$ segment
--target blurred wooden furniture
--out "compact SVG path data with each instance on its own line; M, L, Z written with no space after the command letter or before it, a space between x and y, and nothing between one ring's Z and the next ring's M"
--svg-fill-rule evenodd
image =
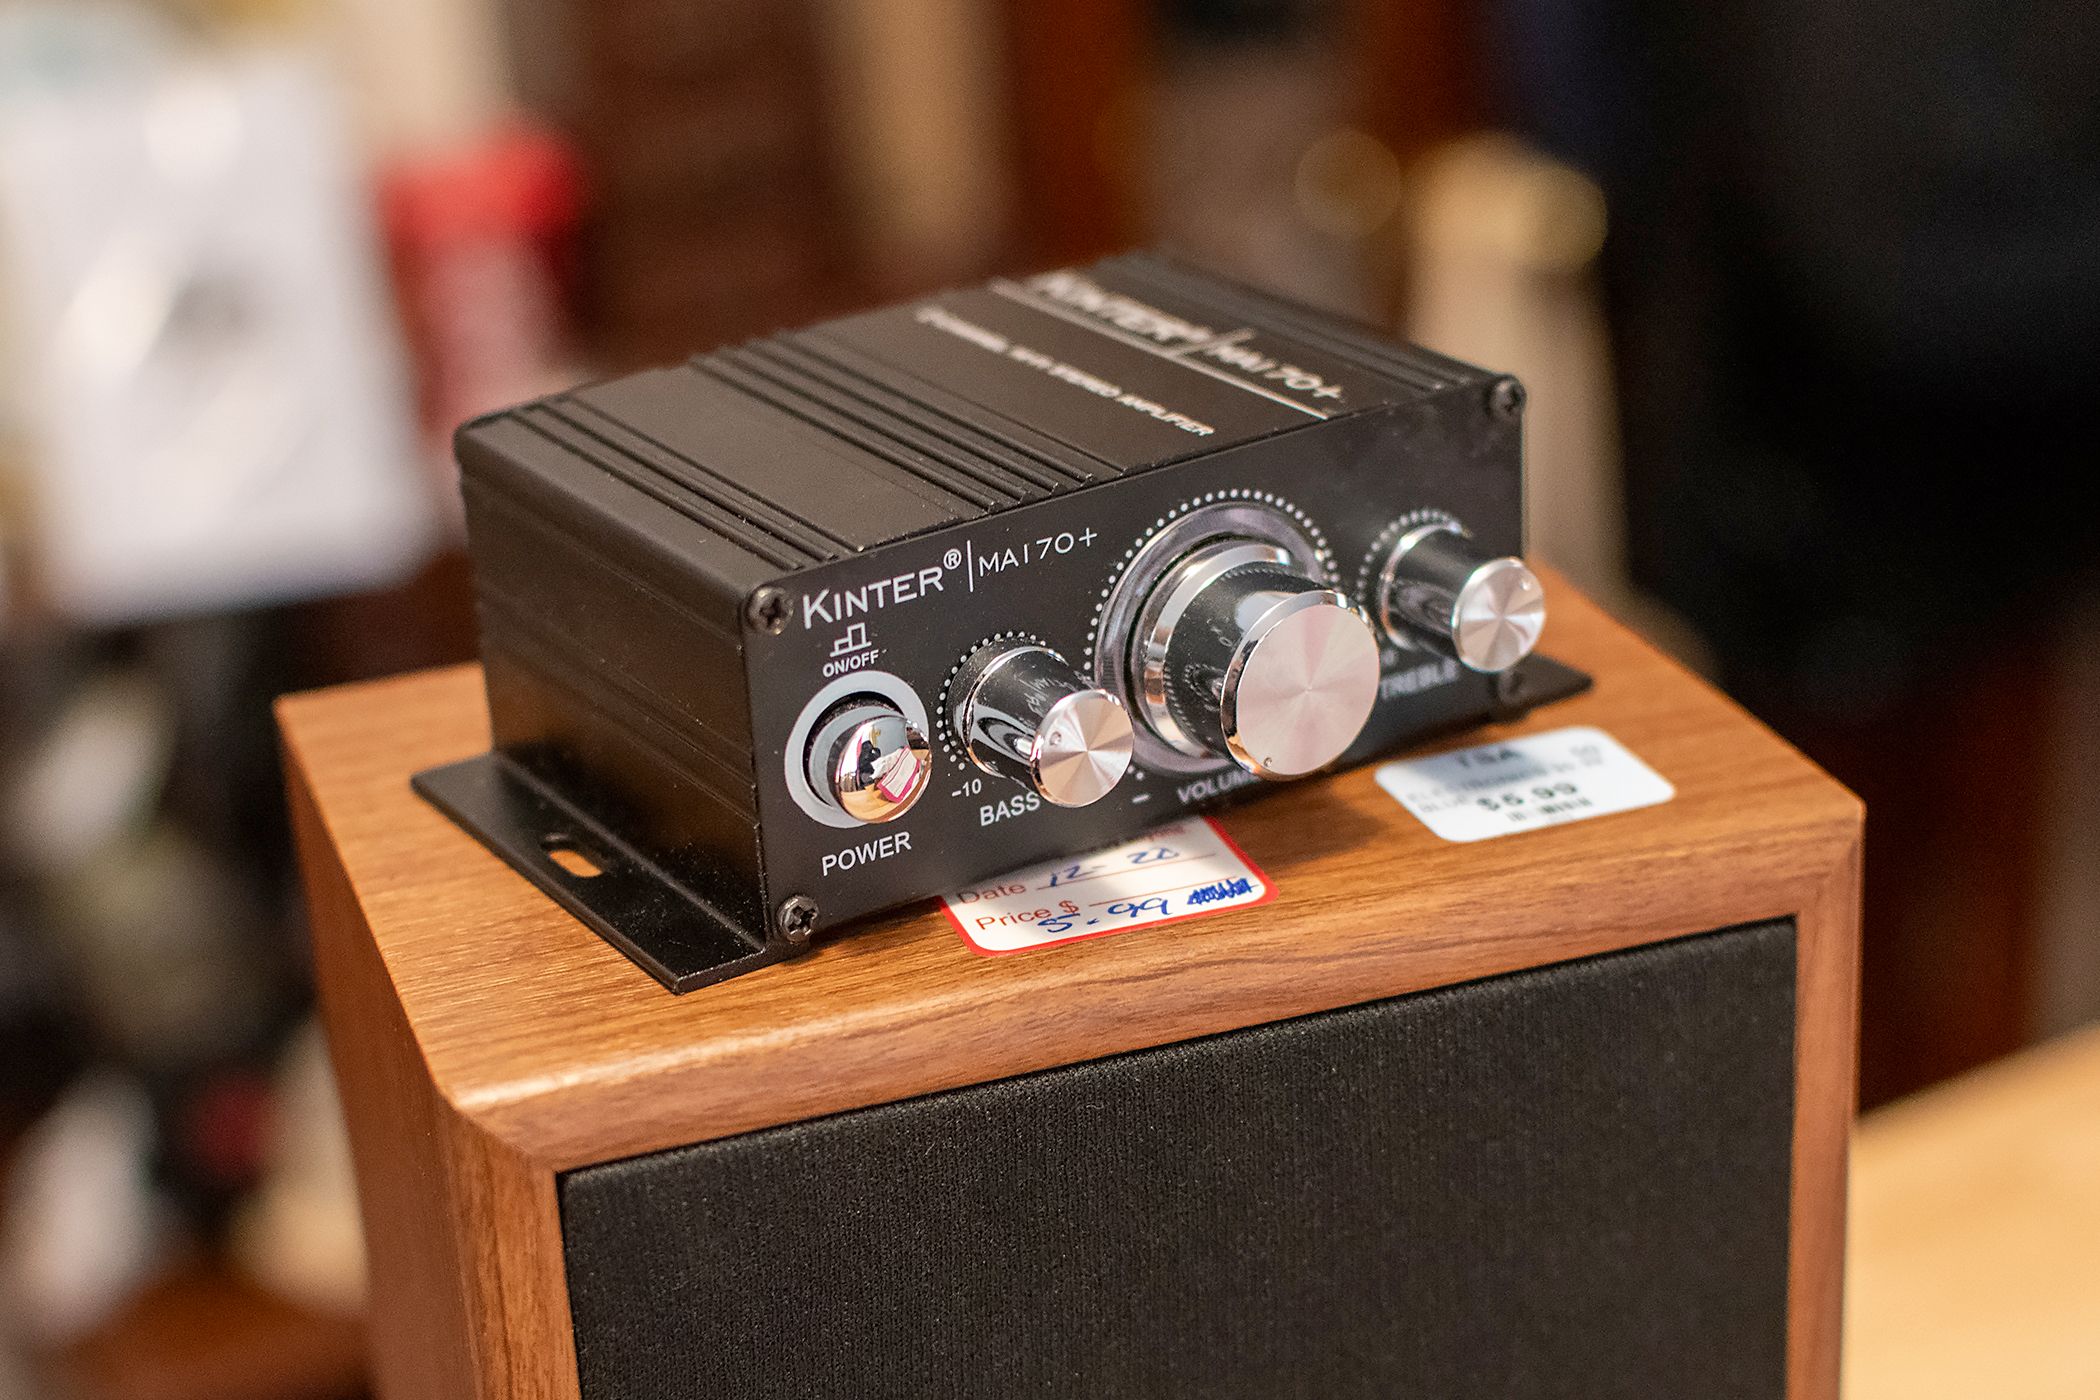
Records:
M49 1364L53 1381L71 1400L352 1400L366 1393L365 1334L361 1319L317 1312L279 1297L212 1261L201 1259L186 1263L147 1288L89 1334L73 1342Z
M1146 136L1146 91L1158 41L1150 7L1125 0L1067 0L1055 6L1004 0L999 9L1006 28L1010 78L1014 208L1012 219L1013 263L1031 269L1090 260L1131 247L1145 238L1143 161Z
M2051 842L2062 813L2064 716L2081 701L2056 664L2062 646L2046 626L2031 626L1972 652L1967 663L1917 692L1848 723L1760 704L1759 713L1861 795L1877 814L1864 893L1862 1104L1870 1109L2018 1051L2037 1036L2041 936Z
M584 253L585 311L601 355L618 368L670 362L719 344L841 313L884 292L925 283L929 271L872 266L862 237L882 212L860 206L898 193L854 178L851 156L859 114L840 97L856 55L828 30L842 18L814 0L604 0L567 8L576 58L559 100L594 187ZM1032 270L1117 252L1143 239L1143 82L1150 68L1153 24L1147 7L1124 0L1072 0L1053 7L1006 0L991 10L993 109L972 115L990 131L1009 178L966 194L1003 263ZM953 280L958 268L931 269L934 281ZM922 80L950 81L936 66Z
M620 368L671 362L716 344L841 312L863 298L853 276L851 244L826 99L821 7L804 0L734 0L699 5L675 0L608 0L568 8L576 57L566 115L593 184L584 261L587 313L601 353Z
M1855 1137L1844 1375L1846 1400L2083 1400L2100 1394L2100 1028L2093 1028L2010 1059L1867 1116Z

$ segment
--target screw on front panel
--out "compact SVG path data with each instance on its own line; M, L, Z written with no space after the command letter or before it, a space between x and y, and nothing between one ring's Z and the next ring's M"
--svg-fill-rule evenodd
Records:
M797 894L784 899L776 911L775 922L776 931L783 940L798 949L804 947L810 942L819 911L816 901L807 896Z
M1521 383L1514 378L1504 377L1493 382L1488 391L1488 405L1492 413L1505 419L1516 417L1525 405L1526 393Z
M745 612L747 624L755 630L771 635L780 635L784 630L791 614L790 602L787 593L778 587L768 585L756 590L747 601Z

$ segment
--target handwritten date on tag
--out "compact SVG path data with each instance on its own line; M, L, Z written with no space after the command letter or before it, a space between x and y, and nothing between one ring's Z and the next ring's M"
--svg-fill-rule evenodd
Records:
M944 898L944 909L968 945L982 954L1001 954L1065 943L1264 902L1274 893L1265 877L1210 819L1190 818L1163 827L1133 841L1083 856L1039 864Z

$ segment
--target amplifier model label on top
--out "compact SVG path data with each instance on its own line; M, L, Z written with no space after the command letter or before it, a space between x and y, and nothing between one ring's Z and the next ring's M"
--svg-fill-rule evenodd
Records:
M1435 834L1449 842L1471 842L1658 805L1675 797L1674 787L1611 736L1596 727L1581 726L1525 736L1423 758L1383 764L1374 772L1377 782Z
M1265 902L1275 893L1266 878L1209 818L1189 818L1160 828L1143 837L1087 855L1037 865L944 897L944 910L972 950L990 956L1055 945Z
M1268 326L1239 323L1161 287L1119 281L1114 269L1062 270L937 294L910 305L865 314L824 327L824 336L1124 469L1144 467L1376 406L1393 400L1395 385L1356 364Z

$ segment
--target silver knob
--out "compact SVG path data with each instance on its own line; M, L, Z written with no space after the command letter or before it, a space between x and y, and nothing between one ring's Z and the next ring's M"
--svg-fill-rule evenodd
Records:
M821 717L812 732L804 758L811 787L839 810L862 822L880 823L902 816L925 790L931 775L931 752L926 738L892 704L875 697L857 696L845 699Z
M1518 557L1493 557L1480 550L1457 524L1439 521L1407 532L1394 546L1381 575L1378 602L1380 620L1390 638L1401 645L1425 646L1451 656L1475 671L1491 673L1510 669L1533 650L1545 625L1545 593L1537 576Z
M1186 754L1226 757L1264 778L1294 778L1331 764L1356 740L1376 701L1380 670L1377 642L1370 627L1346 596L1307 577L1281 546L1249 539L1223 539L1201 546L1169 570L1141 611L1133 648L1133 672L1145 720L1160 738Z
M950 718L972 761L986 772L1025 784L1056 806L1082 807L1101 799L1119 783L1131 764L1134 734L1126 710L1113 695L1086 682L1055 651L1033 644L989 643L972 654L958 672L951 692L955 698Z

